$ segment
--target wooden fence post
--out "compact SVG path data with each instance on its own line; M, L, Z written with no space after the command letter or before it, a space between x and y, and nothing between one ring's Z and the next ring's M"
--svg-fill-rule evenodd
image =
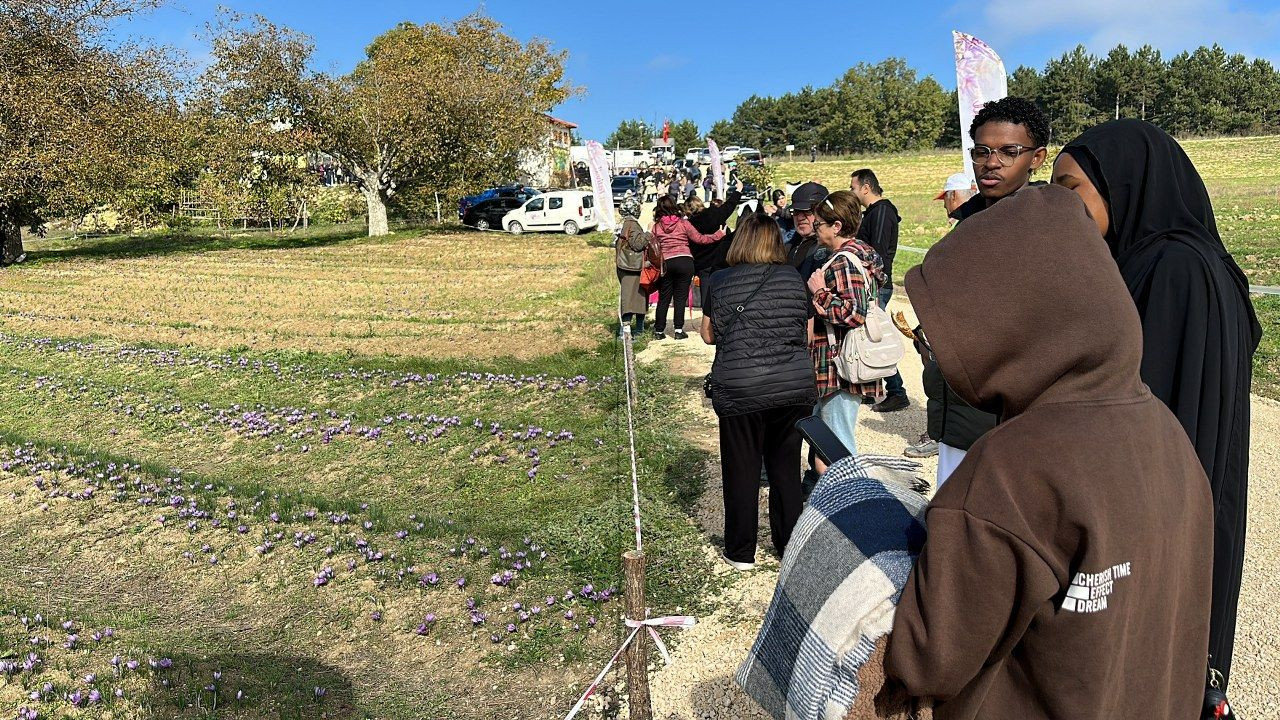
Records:
M642 628L625 651L628 680L629 717L633 720L651 720L652 713L647 673L648 643L648 633ZM635 620L646 619L644 583L645 557L642 551L630 550L622 554L625 585L626 617Z

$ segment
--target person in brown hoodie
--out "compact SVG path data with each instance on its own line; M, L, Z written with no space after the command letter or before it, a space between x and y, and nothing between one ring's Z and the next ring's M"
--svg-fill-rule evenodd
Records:
M906 289L946 381L966 402L999 415L1001 423L979 440L931 503L927 516L928 538L900 599L889 643L885 670L913 696L934 699L937 719L1196 719L1203 695L1210 598L1211 499L1202 467L1180 423L1140 380L1142 332L1137 312L1109 251L1078 197L1063 187L1027 188L962 223L929 251L923 263L906 274Z

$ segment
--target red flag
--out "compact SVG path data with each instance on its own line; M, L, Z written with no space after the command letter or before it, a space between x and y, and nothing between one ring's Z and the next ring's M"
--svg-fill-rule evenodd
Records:
M670 123L669 119L664 120L664 124L662 134L662 138L664 143L669 142L670 132Z

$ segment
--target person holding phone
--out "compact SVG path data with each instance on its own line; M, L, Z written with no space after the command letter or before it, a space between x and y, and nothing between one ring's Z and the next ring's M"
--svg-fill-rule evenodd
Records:
M703 289L704 315L700 332L704 341L717 347L709 382L713 406L718 416L725 516L725 561L737 570L753 569L758 529L758 489L762 464L769 476L769 516L772 541L780 557L784 551L803 506L800 478L801 437L794 423L810 414L817 397L813 368L807 353L808 300L804 284L797 270L786 263L786 254L776 222L764 214L752 213L740 218L726 260L729 266L711 275Z
M880 286L885 280L882 263L874 250L856 238L861 216L858 201L851 191L837 191L815 204L813 224L820 244L833 252L831 260L808 278L807 284L812 293L812 306L815 312L809 348L814 365L819 397L817 413L852 453L857 454L855 436L858 411L864 397L885 398L885 386L882 380L865 383L852 383L838 374L835 359L846 334L865 323L870 304L875 301ZM828 326L832 329L835 342L830 344L827 335ZM820 458L815 464L819 473L826 470ZM861 264L865 272L859 271L854 262Z

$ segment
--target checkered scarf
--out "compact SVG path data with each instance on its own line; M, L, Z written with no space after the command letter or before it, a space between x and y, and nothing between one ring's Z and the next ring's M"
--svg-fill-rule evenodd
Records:
M924 542L927 482L914 475L922 466L902 458L863 455L845 458L832 465L819 481L795 527L784 556L778 585L754 646L736 674L735 681L775 719L844 718L859 692L857 673L873 651L877 639L890 631L896 605Z

